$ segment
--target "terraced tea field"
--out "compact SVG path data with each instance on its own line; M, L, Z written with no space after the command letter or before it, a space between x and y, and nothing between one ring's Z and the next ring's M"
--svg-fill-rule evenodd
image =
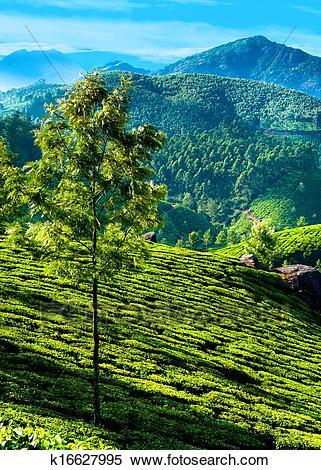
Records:
M236 261L208 253L201 253L159 246L153 247L153 254L144 271L139 273L123 273L113 285L102 285L101 308L102 372L102 426L96 429L91 426L91 333L90 290L88 285L75 285L44 276L42 266L27 258L23 252L13 254L1 244L0 249L0 317L1 321L0 370L1 423L6 427L44 427L53 439L58 432L67 447L77 446L76 440L84 442L86 447L108 447L139 449L194 449L321 448L321 321L319 315L288 293L278 276L240 267ZM55 447L57 443L49 438L47 445Z
M279 254L277 264L280 265L285 261L291 264L301 263L315 266L318 260L321 260L321 224L313 225L283 230L277 233L278 239L278 252ZM244 243L241 243L233 245L229 245L221 249L215 250L216 254L227 255L238 258L245 253Z

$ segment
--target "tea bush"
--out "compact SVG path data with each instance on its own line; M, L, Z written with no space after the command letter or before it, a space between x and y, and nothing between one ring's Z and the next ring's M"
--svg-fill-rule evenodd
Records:
M112 282L101 286L100 309L102 385L102 425L95 429L91 424L92 341L89 286L84 283L75 284L44 275L43 266L18 249L14 254L0 242L0 406L1 440L3 447L27 448L224 449L319 448L321 432L321 333L320 316L287 291L277 275L245 268L228 256L172 248L159 245L152 248L152 256L142 272L123 272Z

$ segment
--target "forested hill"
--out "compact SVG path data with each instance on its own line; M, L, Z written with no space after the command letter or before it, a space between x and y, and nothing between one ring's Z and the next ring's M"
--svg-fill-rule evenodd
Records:
M209 130L215 128L225 118L232 120L237 118L255 127L289 129L313 129L321 108L321 101L308 95L286 89L280 86L246 80L226 78L208 75L173 75L161 77L150 77L137 74L132 74L135 90L132 108L135 123L151 122L171 134L182 131ZM44 112L43 104L64 95L66 89L60 85L55 86L39 83L29 87L14 90L0 94L0 107L3 113L18 110L35 118L43 116ZM121 74L115 72L111 72L107 75L112 83L116 81Z
M282 85L321 97L321 58L287 46L273 42L262 36L255 36L234 41L183 59L163 69L159 73L163 75L171 73L201 73L214 74L227 77L235 77L259 80Z
M172 75L161 77L152 77L133 74L134 89L131 110L134 126L148 122L167 132L168 140L164 150L155 158L156 181L168 184L171 202L183 202L188 209L206 214L213 227L213 237L225 226L235 222L245 209L252 207L254 201L271 193L282 194L282 199L293 193L293 187L299 187L306 203L302 205L290 202L290 208L286 208L287 218L282 212L279 219L287 221L280 228L288 225L289 213L294 225L300 216L304 216L308 223L321 223L321 210L318 192L319 184L311 186L302 181L321 181L319 166L319 150L316 144L301 141L296 138L268 134L269 129L315 130L320 128L321 101L311 96L274 85L245 80L225 78L209 75ZM49 102L67 93L63 86L50 86L40 83L32 87L11 91L0 96L4 116L16 109L35 118L44 115L44 102ZM120 73L112 72L107 75L111 86L119 80ZM177 230L163 237L174 243L177 239Z

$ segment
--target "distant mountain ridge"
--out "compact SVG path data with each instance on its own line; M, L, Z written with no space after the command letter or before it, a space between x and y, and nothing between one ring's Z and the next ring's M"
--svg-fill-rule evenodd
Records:
M321 98L321 57L313 56L299 49L295 49L269 40L263 36L255 36L228 43L183 59L160 70L158 74L163 75L175 73L194 73L213 74L221 76L258 80L274 83L298 90Z
M49 83L70 83L78 79L80 75L84 70L78 65L61 52L57 50L49 50L44 52L40 50L29 51L22 49L4 57L0 62L0 89L5 90L16 87L22 87L38 81L42 79Z
M111 62L111 52L64 53L54 49L45 51L39 50L28 51L24 49L14 52L6 56L0 57L0 91L6 91L13 88L19 88L31 85L41 80L45 80L49 84L69 84L79 79L80 75L87 70L91 70L95 67L99 67L106 72L116 70L144 74L150 74L150 70L139 66L140 63L135 56L125 56L121 54ZM125 61L126 58L133 61L134 66Z
M29 85L43 79L48 83L71 83L78 79L80 73L97 67L104 72L120 71L150 75L161 75L185 73L189 74L194 73L210 74L219 76L257 80L277 84L321 98L321 57L313 56L299 49L295 49L269 40L263 36L254 36L225 44L191 56L183 59L156 72L151 63L145 62L134 56L119 54L119 58L115 53L99 51L72 53L63 53L56 50L42 51L38 50L32 51L20 50L0 59L0 91Z
M134 73L139 74L149 75L152 71L142 68L135 67L128 63L116 60L106 64L105 66L101 68L101 71L105 72L116 71L122 71Z

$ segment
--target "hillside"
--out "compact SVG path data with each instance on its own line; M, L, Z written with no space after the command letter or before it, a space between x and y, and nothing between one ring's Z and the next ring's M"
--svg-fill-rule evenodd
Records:
M321 221L321 202L319 198L319 190L321 182L321 173L320 169L316 168L314 170L300 171L284 177L280 179L280 171L278 175L277 184L267 190L265 195L260 196L253 200L249 206L251 214L262 220L268 218L278 231L287 228L296 227L300 217L304 217L306 225L315 225ZM243 236L249 231L251 224L248 218L242 214L234 219L236 220L232 224L232 229L238 239Z
M162 75L174 73L192 73L213 74L228 77L234 77L265 81L269 83L274 83L305 92L321 98L321 58L293 48L273 42L262 36L255 36L234 41L183 59L162 69L159 73Z
M319 141L311 143L306 137L304 142L297 136L271 135L269 129L295 129L312 131L319 128L318 114L321 107L321 101L313 97L277 86L245 80L218 77L209 75L173 75L161 77L153 77L133 74L134 93L131 108L134 126L148 121L168 133L168 142L155 161L156 181L169 185L169 194L172 202L181 203L187 193L191 194L194 210L209 216L216 235L222 227L235 223L242 211L256 206L263 200L274 200L264 206L269 210L275 199L279 201L292 192L295 185L306 179L305 190L298 197L298 203L292 201L292 196L287 198L287 208L279 214L283 224L279 227L294 226L299 216L306 216L308 223L321 223L321 210L319 202L319 185L313 183L319 173ZM34 86L3 93L0 97L3 117L9 114L15 109L35 118L44 115L44 104L64 95L66 89L61 86L51 86L40 83ZM119 80L120 73L109 72L107 76L111 87ZM308 204L310 204L308 211L301 212Z
M73 447L75 439L82 442L88 438L88 447L110 446L135 449L208 449L321 448L321 412L320 383L321 331L319 317L300 301L287 292L277 276L241 267L235 261L200 253L156 246L144 273L124 273L117 279L115 287L104 285L101 309L103 426L95 430L90 426L91 329L89 309L90 295L89 287L81 283L77 286L44 276L41 265L29 259L21 252L13 254L1 244L0 251L1 338L0 342L1 420L4 425L46 427L48 434L61 434L65 446Z
M315 129L318 112L321 108L321 101L308 95L283 88L279 86L252 81L198 74L157 77L144 76L139 74L131 74L136 91L133 96L132 111L134 118L134 122L152 122L170 135L179 132L188 132L213 129L226 118L230 120L239 119L255 128L306 129ZM35 85L15 90L11 90L0 95L0 103L3 113L19 110L35 118L43 116L45 109L36 107L37 103L49 102L64 94L64 87L40 83ZM108 77L110 84L115 84L118 80L121 73L109 72Z
M282 230L277 233L278 239L278 243L277 250L279 254L276 264L280 265L284 262L291 264L306 264L314 266L317 264L318 260L321 260L321 225L312 225L308 226ZM215 251L217 255L227 255L237 258L244 254L244 242L232 245L228 245Z

